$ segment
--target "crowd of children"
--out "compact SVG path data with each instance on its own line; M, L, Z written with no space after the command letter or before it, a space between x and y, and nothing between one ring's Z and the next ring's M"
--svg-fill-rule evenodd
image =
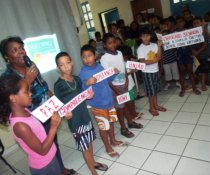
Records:
M162 19L157 15L151 14L146 20L143 14L139 13L129 27L125 26L123 20L118 21L118 24L113 23L109 25L109 32L101 36L100 32L95 33L95 40L91 39L88 44L81 47L81 57L84 64L78 76L72 74L73 66L73 60L69 54L65 52L61 52L56 55L55 62L60 72L60 76L54 86L55 95L65 104L83 91L91 86L93 90L86 102L81 103L72 111L65 116L68 121L68 126L74 137L78 150L81 150L85 161L92 175L98 175L96 169L104 171L108 169L107 165L94 161L93 148L92 142L96 139L95 131L87 108L87 104L91 106L91 110L98 124L100 136L104 144L106 153L112 157L117 157L120 155L113 149L118 146L128 146L127 143L116 139L114 129L114 123L119 121L121 134L128 138L135 136L133 132L128 129L132 128L141 129L143 125L136 122L143 114L136 111L134 102L135 98L135 83L139 84L133 80L134 72L137 79L142 78L145 94L149 100L149 112L154 116L158 116L160 112L165 112L167 109L158 104L157 94L161 89L161 79L159 71L159 65L164 71L166 84L164 90L168 90L174 80L176 85L180 90L179 95L181 98L190 87L197 96L207 89L208 58L210 58L210 13L206 13L204 24L202 18L193 16L188 8L184 8L181 16ZM29 163L31 174L61 174L60 166L56 157L56 148L54 140L60 121L57 113L53 114L49 131L47 134L43 127L30 113L26 108L31 106L31 94L29 85L24 77L14 76L5 76L0 78L0 91L1 101L0 116L9 117L14 136L19 144L28 155ZM200 26L203 27L205 42L194 45L181 47L164 51L162 41L157 39L155 32L164 35ZM147 64L142 72L126 69L125 63L129 60L136 61ZM115 74L108 78L98 82L94 75L108 68L114 68ZM118 104L117 96L125 93L129 92L131 100L122 104ZM193 57L197 58L200 64L196 71L193 70ZM196 86L196 78L200 76L201 92ZM190 76L190 85L186 86L185 83L186 76ZM34 68L29 71L35 70Z

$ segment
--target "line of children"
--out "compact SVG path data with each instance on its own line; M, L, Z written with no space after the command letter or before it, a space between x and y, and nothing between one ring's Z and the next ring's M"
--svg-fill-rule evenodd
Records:
M100 72L104 70L104 69L100 64L95 62L96 56L95 57L95 52L93 47L89 45L84 45L81 49L81 56L84 64L81 70L79 75L82 81L82 85L84 90L88 88L90 86L92 86L94 94L93 98L87 101L88 103L92 108L92 113L93 113L95 117L99 127L100 135L105 146L105 147L107 154L113 157L120 156L117 152L113 150L112 146L121 146L126 145L121 141L117 141L115 137L114 128L114 122L118 121L117 117L116 110L114 106L111 88L109 87L109 83L113 78L109 78L97 83L96 79L93 75ZM117 69L116 72L117 74Z
M74 139L76 140L77 148L77 149L82 151L84 159L86 163L92 174L93 175L97 175L96 169L100 170L105 171L108 169L107 165L97 162L94 160L92 143L95 139L96 137L93 125L92 124L90 116L85 102L83 102L75 108L72 112L72 118L68 121L68 125L70 130L73 134ZM61 52L56 55L55 61L60 72L60 77L56 82L54 86L55 95L65 104L66 103L82 92L82 83L79 77L72 74L73 66L73 62L70 56L65 52ZM93 93L92 93L89 98L93 98Z

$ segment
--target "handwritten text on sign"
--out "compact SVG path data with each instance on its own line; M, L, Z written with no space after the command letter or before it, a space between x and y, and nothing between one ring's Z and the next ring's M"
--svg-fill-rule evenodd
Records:
M89 87L88 89L79 94L71 100L61 108L58 112L61 117L65 116L67 113L71 111L84 101L87 99L92 91L92 87Z
M37 108L33 111L31 112L33 116L34 116L42 122L44 123L46 121L50 118L51 118L52 115L54 111L58 111L63 105L63 103L55 96L53 96L49 99L43 104Z
M95 77L97 79L97 83L102 81L107 78L115 74L114 68L111 68L104 70L92 76Z
M126 102L131 100L130 97L129 93L127 92L121 95L117 96L117 100L118 104L122 104Z
M133 61L127 61L126 64L126 68L132 69L143 70L145 69L145 63L141 63Z
M164 50L168 50L168 49L181 47L189 45L192 45L198 43L204 42L204 38L202 33L203 33L202 27L197 27L192 29L181 31L183 32L178 32L167 35L162 36L162 40L164 45Z

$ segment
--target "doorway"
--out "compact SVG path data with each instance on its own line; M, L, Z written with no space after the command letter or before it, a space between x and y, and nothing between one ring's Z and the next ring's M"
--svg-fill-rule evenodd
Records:
M103 33L107 33L108 31L108 25L112 23L114 23L121 18L119 18L119 13L117 8L115 8L99 13L99 18L100 20Z

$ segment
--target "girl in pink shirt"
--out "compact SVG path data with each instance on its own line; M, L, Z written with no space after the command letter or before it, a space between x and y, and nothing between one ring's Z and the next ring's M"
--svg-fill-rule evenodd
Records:
M31 94L28 83L23 79L19 77L15 76L0 77L0 98L1 96L0 105L0 116L10 116L9 118L13 133L15 139L28 156L28 162L31 174L34 175L36 174L47 175L51 174L56 175L61 175L61 170L59 164L55 156L56 152L56 148L53 142L56 132L61 120L57 113L54 113L51 119L51 126L48 136L46 133L41 123L33 117L30 113L26 108L31 105Z

